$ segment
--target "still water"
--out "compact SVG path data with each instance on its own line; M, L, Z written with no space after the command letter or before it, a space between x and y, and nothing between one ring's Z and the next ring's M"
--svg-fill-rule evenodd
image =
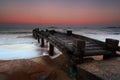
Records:
M38 57L42 56L46 56L48 55L47 53L48 49L46 48L42 48L39 46L41 45L36 42L38 41L32 38L32 32L31 34L32 28L32 26L40 27L38 28L43 29L54 29L58 31L66 32L66 30L70 30L69 29L73 31L73 33L82 35L99 40L104 42L106 38L110 38L119 40L120 41L120 26L116 27L108 27L103 26L99 27L101 26L92 27L88 26L90 27L73 26L69 27L66 26L51 27L40 25L42 26L38 25L31 25L31 26L29 25L0 25L0 60L4 60L21 59L26 59ZM59 50L55 49L56 51L56 52L60 53ZM56 55L56 56L50 58L54 58L60 55ZM120 42L119 44L120 47Z
M47 51L47 48L41 48L40 46L35 39L33 39L31 34L27 35L29 34L25 35L27 34L9 34L11 35L6 34L4 35L0 35L0 60L6 60L21 59L26 59L33 58L37 57L44 56L48 55L46 51Z
M62 54L56 47L55 50L55 55L53 56L49 56L48 53L48 45L49 47L48 43L45 43L46 47L45 45L45 48L41 48L39 43L38 45L37 39L36 41L32 36L32 34L0 34L0 60L7 60L22 59L27 59L34 58L42 56L48 56L52 59L53 59L57 57Z

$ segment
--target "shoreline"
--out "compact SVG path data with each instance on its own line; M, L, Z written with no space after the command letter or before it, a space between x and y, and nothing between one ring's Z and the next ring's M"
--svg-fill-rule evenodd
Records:
M25 59L9 60L0 60L0 80L2 79L3 80L17 80L15 79L20 80L35 80L39 77L44 76L49 76L49 79L46 80L51 80L51 78L57 78L54 80L72 80L68 74L67 74L65 70L66 70L65 65L69 65L69 60L63 55L59 55L61 56L56 57L58 58L52 59L48 56L36 57L37 58ZM81 66L81 69L86 70L93 69L94 66L96 66L96 69L95 70L99 68L100 70L102 66L102 70L103 69L105 68L106 70L106 66L104 66L104 64L106 65L111 63L113 65L113 64L116 65L118 61L115 64L115 60L119 60L119 56L118 59L113 58L112 60L112 58L109 60L105 60L105 62L100 60L101 61L97 60L92 60L88 58L88 60L86 59L85 63L81 64L83 65L78 65ZM100 62L100 64L103 64L103 66L101 65L101 67L97 67L96 64L97 62L97 66ZM93 72L90 70L92 74L93 73L94 75L94 70ZM114 63L109 62L111 61L114 61ZM21 77L21 79L18 79L18 77ZM114 66L110 66L113 67L114 67ZM103 74L106 75L108 74ZM110 76L113 77L115 76ZM119 69L118 67L117 69ZM84 66L86 67L83 67ZM92 67L89 67L90 66ZM99 72L98 73L99 75Z
M0 80L3 80L1 79L6 80L35 80L39 77L43 76L47 76L50 78L47 80L50 80L54 78L56 78L56 80L71 80L67 74L62 70L60 65L63 64L58 62L61 62L62 58L62 56L57 57L59 58L53 59L55 60L48 58L50 57L44 56L46 57L40 57L29 59L25 59L11 60L3 61L5 60L0 60ZM21 79L15 78L17 77L21 77ZM23 74L25 75L22 75Z

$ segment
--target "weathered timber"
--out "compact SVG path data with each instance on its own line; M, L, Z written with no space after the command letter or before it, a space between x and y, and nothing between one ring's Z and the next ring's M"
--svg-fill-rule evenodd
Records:
M106 46L105 42L104 42L90 38L80 35L74 34L72 34L74 37L79 38L88 42L91 42L87 44L87 46L92 45L97 45L103 48L106 48Z
M99 54L97 54L97 55L101 55L104 54L106 52L106 54L109 53L111 54L112 52L108 50L106 50L106 43L105 42L100 41L80 35L77 35L77 34L72 34L72 36L74 36L77 39L85 40L86 41L86 44L85 43L86 47L85 50L90 50L90 49L88 49L88 47L91 48L91 50L94 50L95 49L96 50L97 51L97 53L99 53ZM116 49L113 51L116 52L116 50L120 51L120 47L118 47L118 44L114 46L116 46ZM58 32L59 34L65 35L65 33L60 33L60 32ZM117 43L119 43L119 41L117 40ZM102 51L99 51L99 50L103 50L103 52ZM96 55L95 52L94 55ZM113 44L114 42L112 42ZM111 46L111 44L109 46ZM98 49L96 50L96 48ZM88 54L89 55L89 53ZM93 48L93 49L92 49ZM97 50L98 50L98 51ZM90 51L91 52L91 51ZM93 54L92 54L93 55Z
M76 40L75 42L75 46L76 46L74 55L79 58L76 59L78 59L77 62L78 63L83 63L83 57L85 53L85 41L81 40Z
M104 54L108 55L112 54L112 52L105 50L86 50L84 56L93 56L102 55L106 55Z
M78 67L77 66L82 63L84 62L84 57L86 56L90 56L103 55L103 58L106 59L112 57L110 56L115 56L112 54L115 54L116 50L120 50L120 46L119 48L118 45L119 41L117 40L110 39L106 39L106 40L107 41L103 42L90 38L80 35L74 34L71 32L66 33L58 32L54 30L49 30L47 29L46 31L40 30L42 31L38 31L38 29L34 29L36 30L33 30L33 37L39 36L41 39L42 40L43 38L43 43L45 38L47 42L48 41L50 45L49 46L49 55L52 56L54 55L54 47L58 48L62 53L66 55L66 58L68 58L71 65L76 66L77 68L76 73L77 71L78 75L76 79L77 80L81 79L88 80L104 80L101 77L94 75L89 72L89 71L90 70L86 71L88 69L83 69ZM93 68L92 72L94 70ZM105 64L106 66L106 63ZM98 71L99 73L99 70Z
M106 42L103 42L90 38L80 35L74 34L70 31L67 31L67 35L66 33L58 32L54 30L50 30L42 31L44 30L38 31L38 28L36 32L36 30L33 30L33 36L36 36L37 35L43 39L43 38L47 40L51 45L58 48L62 53L66 55L75 62L78 63L84 62L83 61L83 57L86 56L104 55L104 59L107 56L111 56L111 54L115 54L116 50L118 50L119 47L118 46L119 41L117 40L106 39ZM53 50L51 48L51 55L54 55L52 54ZM41 41L41 42L45 42L43 41L45 40Z
M100 46L98 44L92 43L86 43L86 47L91 47Z
M37 40L38 38L38 43L40 43L40 37L38 35Z
M103 59L107 59L117 55L116 52L118 49L119 51L118 43L119 45L119 40L111 39L107 38L105 42L106 44L106 49L110 51L112 54L108 55L109 54L104 54Z
M71 47L73 46L66 44L68 43L63 42L62 40L57 37L53 36L51 33L47 32L45 33L44 31L40 31L42 32L39 32L39 36L41 37L45 37L43 38L45 39L51 44L55 47L59 49L59 50L65 54L66 54L69 58L72 53L73 54L74 49L73 48L75 47ZM68 55L69 55L69 56L68 56Z
M93 49L97 50L101 50L102 48L103 47L93 46L86 46L85 50L95 50Z
M106 49L111 50L109 51L114 51L119 50L118 43L119 45L119 40L111 39L107 38L106 41Z
M68 36L72 35L72 31L71 30L67 30L67 34Z
M41 47L44 47L44 38L41 38Z
M38 36L37 32L38 33L39 32L39 28L37 28L33 30L33 36L36 40Z
M49 44L49 55L52 56L54 55L54 46L51 44Z

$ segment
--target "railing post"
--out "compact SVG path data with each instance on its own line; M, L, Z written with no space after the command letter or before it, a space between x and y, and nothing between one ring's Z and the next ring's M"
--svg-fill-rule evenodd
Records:
M54 47L50 42L49 49L49 55L52 56L54 55Z
M85 51L85 41L81 40L76 40L75 43L76 49L74 55L75 58L77 63L81 63L79 64L83 63L83 59Z
M41 47L44 47L44 38L41 38Z
M112 54L107 55L103 55L103 59L106 59L116 55L116 51L117 51L119 47L118 48L119 40L111 39L107 38L105 42L106 44L106 48L107 50L112 52Z
M55 35L53 34L57 31L53 30L48 31L51 33L49 34Z
M67 30L67 34L68 36L72 35L72 31L71 30Z

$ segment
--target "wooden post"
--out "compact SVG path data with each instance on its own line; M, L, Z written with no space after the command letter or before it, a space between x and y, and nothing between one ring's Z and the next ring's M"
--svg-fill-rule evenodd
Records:
M36 32L39 32L39 28L36 28Z
M34 31L34 36L36 40L38 37L39 28L35 28Z
M118 48L119 40L112 39L108 39L107 37L106 42L106 48L111 51L115 51L118 50L119 46Z
M103 59L106 59L116 55L116 51L117 51L119 47L118 48L119 40L111 39L107 38L105 42L106 44L106 48L107 50L112 52L112 54L107 55L103 55Z
M54 55L54 47L50 42L49 49L49 55L52 56Z
M53 34L57 31L53 30L48 31L51 33L49 34L55 35Z
M68 36L72 35L72 31L71 30L67 30L67 34Z
M50 30L46 29L46 33L47 32Z
M83 59L85 51L85 41L80 40L76 40L75 44L76 48L76 50L74 54L76 58L77 59L79 59L75 62L79 63L83 63Z
M38 43L40 43L40 40L39 39L40 39L38 35L37 39L38 39Z
M37 33L35 31L35 39L37 39Z
M44 47L44 38L41 38L41 47Z

